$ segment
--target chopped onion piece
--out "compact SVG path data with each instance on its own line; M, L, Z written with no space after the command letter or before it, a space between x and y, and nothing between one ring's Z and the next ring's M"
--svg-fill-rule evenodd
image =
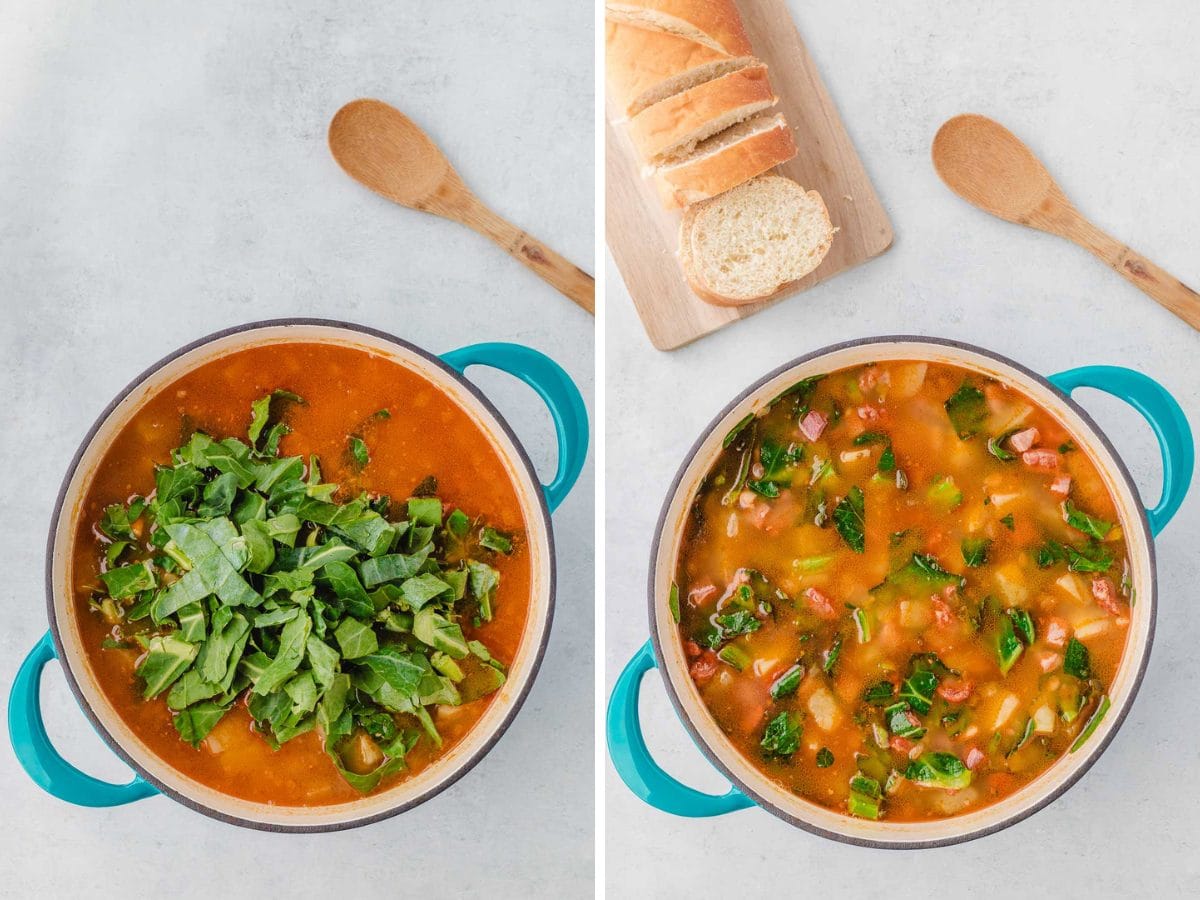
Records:
M1001 728L1012 716L1016 711L1020 705L1020 701L1016 694L1010 693L1006 693L1000 704L993 727L995 729Z

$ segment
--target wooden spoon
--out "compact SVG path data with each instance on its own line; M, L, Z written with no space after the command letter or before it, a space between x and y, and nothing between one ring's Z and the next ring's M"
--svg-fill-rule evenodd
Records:
M1192 326L1200 330L1200 294L1095 226L1078 212L1033 153L1018 138L1000 124L982 115L970 114L953 117L941 126L932 143L933 166L947 186L966 201L1000 218L1065 237L1090 251L1145 293Z
M433 141L403 113L378 99L358 99L342 107L331 120L328 136L329 146L336 161L348 175L376 193L399 204L457 221L488 237L582 308L594 314L595 279L489 209L470 191Z

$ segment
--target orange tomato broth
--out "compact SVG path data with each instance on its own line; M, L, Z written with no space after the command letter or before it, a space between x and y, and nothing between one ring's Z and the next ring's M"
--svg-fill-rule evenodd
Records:
M952 366L904 360L840 370L783 398L751 420L727 445L697 492L685 530L676 572L679 631L693 680L716 723L750 764L787 789L830 809L894 821L930 820L971 811L1003 799L1034 779L1083 737L1108 708L1104 694L1121 661L1133 599L1126 581L1126 549L1115 503L1095 465L1059 421L1009 384ZM893 722L890 713L915 666L934 668L938 686L928 712ZM768 475L761 452L765 437L802 458L782 470L774 499L737 482L745 454L750 482ZM961 440L944 405L966 383L980 390L985 417L974 436ZM1050 540L1080 548L1101 566L1106 553L1113 561L1104 573L1070 572L1068 560L1039 565L1038 554ZM837 527L838 507L857 485L863 493L863 551L855 552ZM1022 610L1030 614L1035 634L1004 675L997 643ZM1113 526L1100 542L1086 536L1065 521L1064 500ZM932 584L902 571L916 553L931 556L959 585ZM911 766L937 752L959 759L952 788ZM1063 661L1076 639L1089 651L1090 672L1066 674ZM987 540L985 563L967 566L968 549L976 563L979 540ZM998 444L1005 461L990 454L987 440L1015 431ZM949 499L935 487L945 475L954 479ZM880 462L890 442L896 469ZM861 774L879 784L878 798L869 783L850 781ZM749 608L741 620L719 618ZM864 695L882 682L873 704Z
M105 506L154 491L154 464L170 462L170 452L198 429L218 439L229 436L245 439L252 401L278 388L294 392L306 401L289 409L286 419L292 430L280 444L280 456L317 454L326 481L340 484L338 499L345 500L363 491L407 498L421 480L433 474L448 511L456 506L504 531L522 535L526 526L515 486L490 438L454 400L419 373L362 348L298 342L270 344L241 350L199 366L150 397L116 437L93 474L82 504L74 543L72 579L75 588L78 626L86 659L104 695L131 730L164 762L208 787L245 800L284 806L315 806L350 802L363 797L343 780L324 751L316 729L272 749L255 731L242 697L196 750L179 738L163 695L146 702L134 673L141 651L100 648L111 628L88 605L100 573L104 546L96 526ZM467 618L461 622L466 638L482 640L498 660L509 665L518 652L531 590L531 566L525 541L519 539L511 556L498 555L493 564L500 572L493 620L475 627ZM440 752L424 739L407 755L407 770L385 779L379 790L416 775L461 740L485 712L494 694L458 707L440 706L434 719L445 743ZM359 474L347 465L347 439L370 415L386 407L392 416L366 431L372 462Z

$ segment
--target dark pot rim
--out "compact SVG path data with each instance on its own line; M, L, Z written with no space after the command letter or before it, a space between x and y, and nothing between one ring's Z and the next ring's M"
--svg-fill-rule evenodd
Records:
M311 833L341 831L368 825L396 816L428 801L457 782L479 763L506 732L528 696L543 661L553 621L556 598L556 557L552 522L544 491L537 491L538 508L545 533L549 562L548 599L545 625L539 645L525 652L533 653L530 676L489 738L439 784L407 801L371 815L342 822L300 825L269 823L227 814L190 798L151 775L138 759L117 742L81 691L60 634L60 626L55 612L53 575L55 540L68 488L99 429L126 398L160 370L187 353L227 337L270 328L308 326L331 328L378 338L414 354L432 364L461 385L490 414L514 448L533 485L541 484L526 450L500 412L476 385L432 352L388 332L365 325L332 319L304 317L286 317L256 321L223 329L188 343L149 366L124 387L97 417L80 442L63 479L53 509L47 543L45 576L47 616L57 656L71 691L84 714L110 749L142 778L165 795L187 807L219 821L248 828L278 833Z
M731 784L762 808L797 828L841 843L876 849L910 850L950 846L981 838L1015 825L1054 802L1082 778L1112 742L1134 704L1143 681L1153 645L1157 613L1157 576L1155 546L1144 506L1139 501L1137 520L1145 536L1153 600L1143 655L1128 696L1121 708L1110 712L1115 715L1110 731L1081 758L1060 786L1030 806L1008 816L998 822L947 838L882 841L843 834L813 825L774 804L753 789L715 754L690 718L669 676L662 678L668 696L678 718L702 754ZM1125 464L1106 435L1080 405L1042 375L1001 354L965 342L927 336L898 334L852 340L828 345L780 365L740 392L705 426L683 458L664 499L652 543L648 581L648 611L651 641L658 666L666 672L666 655L659 639L655 593L657 562L669 511L680 490L684 475L709 436L733 409L779 375L800 365L841 350L878 344L913 343L952 348L974 353L1027 376L1064 401L1096 435L1135 499L1140 494Z

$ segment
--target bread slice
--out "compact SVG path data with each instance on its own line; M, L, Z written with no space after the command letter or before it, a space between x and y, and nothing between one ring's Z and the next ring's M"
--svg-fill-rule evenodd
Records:
M724 192L792 158L797 152L791 131L782 115L766 113L754 116L699 143L689 156L659 167L653 173L654 183L664 204L673 208L700 202Z
M691 287L702 299L717 305L737 307L769 296L785 284L800 279L815 269L829 252L835 231L822 198L815 190L806 192L794 180L771 174L748 181L715 198L690 207L684 215L680 233L680 260Z
M606 17L611 20L674 34L733 56L745 56L753 54L742 23L741 17L734 0L606 0Z
M686 90L645 109L629 121L629 134L637 151L647 162L659 162L688 155L702 141L774 105L778 100L771 88L764 64L740 69Z
M737 70L756 62L752 56L732 57L720 51L673 34L607 21L606 26L606 84L614 120L620 122L665 99L702 83Z

